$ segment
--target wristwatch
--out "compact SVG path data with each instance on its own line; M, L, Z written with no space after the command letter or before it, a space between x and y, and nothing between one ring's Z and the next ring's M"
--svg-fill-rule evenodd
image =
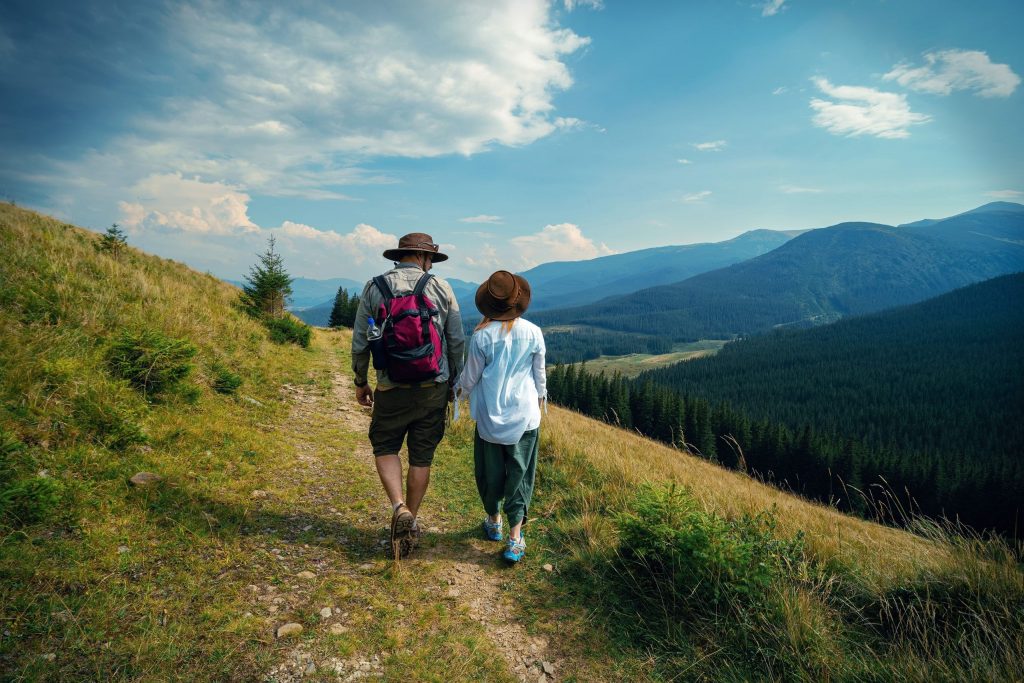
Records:
M354 383L357 388L361 388L367 386L369 382L365 380L361 383L355 380L354 379Z

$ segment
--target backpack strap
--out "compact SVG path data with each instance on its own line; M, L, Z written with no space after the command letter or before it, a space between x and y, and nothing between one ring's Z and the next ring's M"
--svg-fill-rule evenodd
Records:
M416 298L421 321L422 335L424 344L431 342L430 327L430 312L427 307L424 292L425 288L434 275L425 272L419 279L414 287L413 294Z
M424 273L417 282L414 288L413 294L418 297L422 297L426 286L430 280L435 276L429 273Z
M395 296L386 279L383 275L381 275L372 277L372 280L380 292L384 300L383 304L387 316L390 317L391 308L390 305ZM383 327L384 321L380 321Z

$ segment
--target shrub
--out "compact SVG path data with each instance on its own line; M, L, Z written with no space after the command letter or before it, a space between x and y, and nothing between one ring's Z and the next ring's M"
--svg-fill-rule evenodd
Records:
M62 487L59 482L44 476L34 476L18 479L13 460L26 449L23 444L0 427L0 522L17 526L33 523L48 518L59 505L62 497Z
M113 450L123 450L131 445L147 441L147 437L138 422L135 413L119 404L115 395L97 390L88 390L86 394L75 399L73 405L73 417L75 424L89 433L90 440Z
M61 503L63 488L58 481L48 477L34 476L16 482L8 487L0 490L0 518L6 522L11 522L16 526L29 524L44 520L51 516Z
M219 365L213 366L214 377L212 385L213 389L219 393L226 394L234 394L243 382L242 378L228 369Z
M192 368L191 359L196 353L196 349L187 339L176 339L151 329L123 330L115 340L109 353L108 361L113 374L127 380L146 395L158 394L171 388L187 376Z
M728 520L702 510L691 496L676 487L662 490L646 487L636 495L632 512L620 514L616 521L620 537L618 567L633 598L647 605L652 613L676 621L685 621L712 613L731 612L738 615L764 606L782 581L796 577L804 566L802 534L788 540L775 537L775 518L768 513Z
M306 348L310 345L312 331L310 327L290 316L279 318L271 318L266 320L266 324L269 331L271 340L280 344L291 342Z

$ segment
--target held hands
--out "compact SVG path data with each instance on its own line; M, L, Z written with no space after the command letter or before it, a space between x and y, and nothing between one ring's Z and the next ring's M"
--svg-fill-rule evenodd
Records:
M373 403L373 392L371 387L368 384L361 387L356 387L356 399L359 404L365 407L372 407Z

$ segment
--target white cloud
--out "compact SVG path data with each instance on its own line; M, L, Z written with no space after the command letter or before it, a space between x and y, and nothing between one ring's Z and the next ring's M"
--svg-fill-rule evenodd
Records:
M591 9L598 10L603 9L603 0L564 0L564 5L566 10L571 12L577 7L587 7Z
M692 143L692 146L699 151L721 151L728 143L724 140L713 141L698 143Z
M693 163L690 159L685 158L676 159L678 163L684 165L689 165Z
M589 238L585 237L582 231L577 225L570 223L548 224L539 233L511 238L509 242L514 252L517 252L519 263L517 270L524 270L544 262L584 260L615 253L603 243L597 245Z
M819 193L823 191L821 189L804 187L791 185L783 185L779 188L783 193L790 194Z
M685 203L699 203L712 195L711 190L704 190L699 192L688 194L682 197L681 201Z
M783 94L788 91L788 88L784 86L782 86L775 88L772 92L772 96L777 96Z
M998 199L1013 199L1021 197L1024 197L1024 192L1015 190L1006 189L1004 190L998 190L990 191L985 193L986 196Z
M787 0L767 0L767 1L754 7L762 9L762 16L773 16L785 9L784 5Z
M120 201L121 223L134 232L150 229L222 235L228 235L259 231L258 227L248 218L247 207L250 197L239 189L222 183L205 183L197 179L187 179L178 174L154 174L135 184L131 190L135 201Z
M459 222L467 223L488 224L497 224L502 223L502 218L499 216L482 214L480 215L461 218L460 217Z
M463 256L462 260L470 270L474 272L476 279L482 280L492 273L493 271L509 267L507 263L503 264L498 255L497 249L490 243L486 243L482 246L473 250L472 255L467 254Z
M933 94L948 95L957 90L970 90L983 97L1008 97L1021 82L1021 78L1006 64L992 63L986 52L954 49L925 53L924 57L926 64L918 68L906 63L898 64L882 77L886 80L893 80L916 91Z
M253 254L262 250L267 238L274 234L292 275L311 277L363 276L363 265L380 259L383 251L397 244L398 237L361 222L345 234L287 220L277 227L259 227L248 216L249 195L232 186L184 178L179 174L151 175L133 187L134 200L120 202L120 224L128 229L133 244L161 255L186 261L195 268L213 270L224 276L237 276L246 271L253 260Z
M904 95L879 91L871 88L858 86L833 86L827 79L818 77L812 80L823 93L837 101L812 98L809 105L816 113L813 118L814 124L834 134L853 137L867 134L882 138L905 138L909 136L908 127L925 123L931 120L930 116L912 112Z

